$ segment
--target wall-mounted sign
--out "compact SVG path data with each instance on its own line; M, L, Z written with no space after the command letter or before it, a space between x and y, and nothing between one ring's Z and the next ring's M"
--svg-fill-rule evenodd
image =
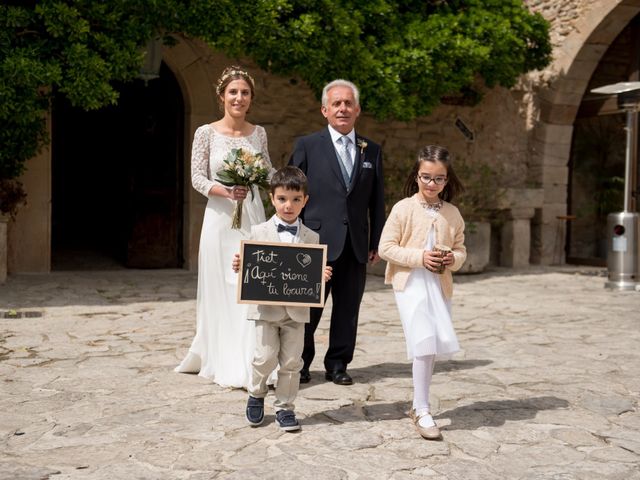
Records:
M455 124L461 133L465 136L468 141L473 142L474 140L474 134L473 132L460 118L456 118Z

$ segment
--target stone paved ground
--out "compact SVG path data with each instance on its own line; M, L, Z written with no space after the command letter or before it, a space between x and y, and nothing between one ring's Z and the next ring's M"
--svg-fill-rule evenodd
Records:
M312 382L302 388L297 405L304 429L297 435L276 430L271 410L263 427L248 428L243 417L246 392L220 388L199 377L171 372L186 351L194 331L195 275L179 271L72 272L14 276L0 290L0 313L15 309L22 318L0 318L0 479L383 479L621 479L640 479L640 293L605 291L602 269L560 267L516 271L504 270L457 278L453 315L463 350L451 361L437 364L431 398L437 422L444 427L442 442L427 442L418 436L405 414L412 395L410 372L392 292L376 277L370 277L364 300L356 357L350 368L356 383L348 388L323 382L320 361L314 365ZM326 347L326 323L319 338L320 350Z

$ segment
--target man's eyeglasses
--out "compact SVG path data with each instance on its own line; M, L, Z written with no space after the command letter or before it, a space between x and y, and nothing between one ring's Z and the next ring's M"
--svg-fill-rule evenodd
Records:
M431 182L433 181L435 185L444 185L447 181L447 177L445 176L440 176L432 177L428 175L418 175L418 179L424 184L427 185Z

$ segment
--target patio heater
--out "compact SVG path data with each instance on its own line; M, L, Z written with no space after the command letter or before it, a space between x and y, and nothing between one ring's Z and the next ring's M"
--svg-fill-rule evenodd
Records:
M619 108L626 112L626 145L623 212L609 213L607 220L607 259L608 279L605 284L606 288L618 290L636 290L639 285L639 263L638 240L640 233L638 213L630 211L632 178L632 166L637 156L638 119L637 115L640 105L640 82L624 82L608 85L590 90L594 93L601 94L617 95L617 103Z

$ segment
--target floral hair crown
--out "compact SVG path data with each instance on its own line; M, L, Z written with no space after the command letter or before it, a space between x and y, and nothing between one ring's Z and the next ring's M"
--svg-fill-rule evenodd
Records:
M242 70L238 70L234 69L227 72L221 76L217 83L216 89L216 93L221 96L222 92L220 91L223 84L228 78L235 76L240 76L246 79L248 79L251 85L252 89L255 88L254 80L249 74L248 72Z

